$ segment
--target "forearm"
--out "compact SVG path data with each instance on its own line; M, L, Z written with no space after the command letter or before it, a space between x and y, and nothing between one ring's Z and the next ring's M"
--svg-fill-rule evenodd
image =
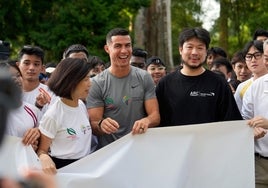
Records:
M145 106L146 112L148 115L149 116L145 117L147 119L148 123L147 122L148 127L154 127L159 125L160 123L160 116L158 102L156 98L152 98L154 99L150 99L146 101L145 102Z
M100 135L104 134L100 127L104 117L103 116L104 109L103 107L100 107L96 108L88 109L89 118L92 129L93 134L96 135Z
M159 125L160 123L160 116L158 112L153 112L153 113L149 115L146 117L145 117L148 121L148 127L155 127Z
M92 129L92 131L94 135L103 135L104 133L101 129L101 124L103 120L103 118L98 118L100 119L92 120L90 122Z
M42 154L48 154L48 151L52 141L52 139L48 137L41 133L40 142L37 152L37 154L38 156Z
M55 164L49 155L48 152L50 145L51 145L52 139L42 134L41 135L40 144L38 150L37 149L37 154L41 162L42 168L45 173L50 174L54 174L58 171L56 171L56 166Z

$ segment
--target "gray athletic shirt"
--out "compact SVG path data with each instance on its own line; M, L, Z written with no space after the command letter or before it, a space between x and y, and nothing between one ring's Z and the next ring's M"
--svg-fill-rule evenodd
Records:
M102 147L106 145L131 132L133 126L135 121L147 116L144 106L144 101L149 99L156 98L155 91L155 85L151 76L147 71L131 66L131 71L127 76L122 78L118 78L112 75L107 69L92 79L92 86L90 90L89 96L87 98L87 108L102 107L104 106L104 118L109 117L117 121L120 126L119 130L115 133L110 135L106 134L98 137L99 147Z

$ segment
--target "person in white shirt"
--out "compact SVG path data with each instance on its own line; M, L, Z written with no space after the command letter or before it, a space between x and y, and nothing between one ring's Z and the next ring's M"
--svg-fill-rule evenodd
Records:
M245 93L243 100L242 110L242 114L243 118L249 120L248 123L251 127L254 127L255 139L255 184L256 188L261 188L268 187L268 175L267 177L268 171L268 136L266 135L268 126L268 113L267 109L268 103L268 74L266 73L265 75L255 80ZM268 62L268 39L264 43L264 49L263 60L266 65ZM254 54L256 55L256 51Z
M61 98L52 104L41 119L39 128L41 133L41 137L39 147L37 153L40 159L44 173L55 174L57 169L65 166L90 154L91 150L91 146L92 132L86 107L80 98L87 98L91 84L90 77L90 71L91 65L83 59L71 58L66 58L59 63L48 81L48 85L51 91Z
M18 60L17 64L19 68L22 75L23 91L22 96L22 100L34 105L39 108L42 112L42 115L47 109L49 104L51 104L57 99L53 93L53 92L49 91L47 85L40 83L39 78L40 73L41 73L44 68L43 64L44 62L44 52L40 47L27 45L23 47L20 51L18 56Z
M268 71L267 67L268 63L263 62L263 41L254 40L247 43L244 48L245 60L248 68L252 73L252 77L249 79L239 84L234 95L237 105L240 111L241 112L243 101L243 97L245 93L252 83L259 78L264 75L268 73Z

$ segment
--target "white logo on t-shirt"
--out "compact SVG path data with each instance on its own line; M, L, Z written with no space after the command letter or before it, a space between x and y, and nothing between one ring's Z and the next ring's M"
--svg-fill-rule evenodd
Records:
M199 91L191 91L190 96L195 97L211 97L215 96L215 93L213 92L204 93Z

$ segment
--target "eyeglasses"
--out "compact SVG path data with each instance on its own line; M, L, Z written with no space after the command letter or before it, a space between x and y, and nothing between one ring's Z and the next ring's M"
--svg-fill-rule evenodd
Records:
M145 63L131 62L131 65L139 68L144 68L145 67Z
M245 59L247 61L251 61L254 56L255 60L257 60L261 58L262 57L262 53L260 52L256 52L252 54L249 54L251 53L246 54Z

